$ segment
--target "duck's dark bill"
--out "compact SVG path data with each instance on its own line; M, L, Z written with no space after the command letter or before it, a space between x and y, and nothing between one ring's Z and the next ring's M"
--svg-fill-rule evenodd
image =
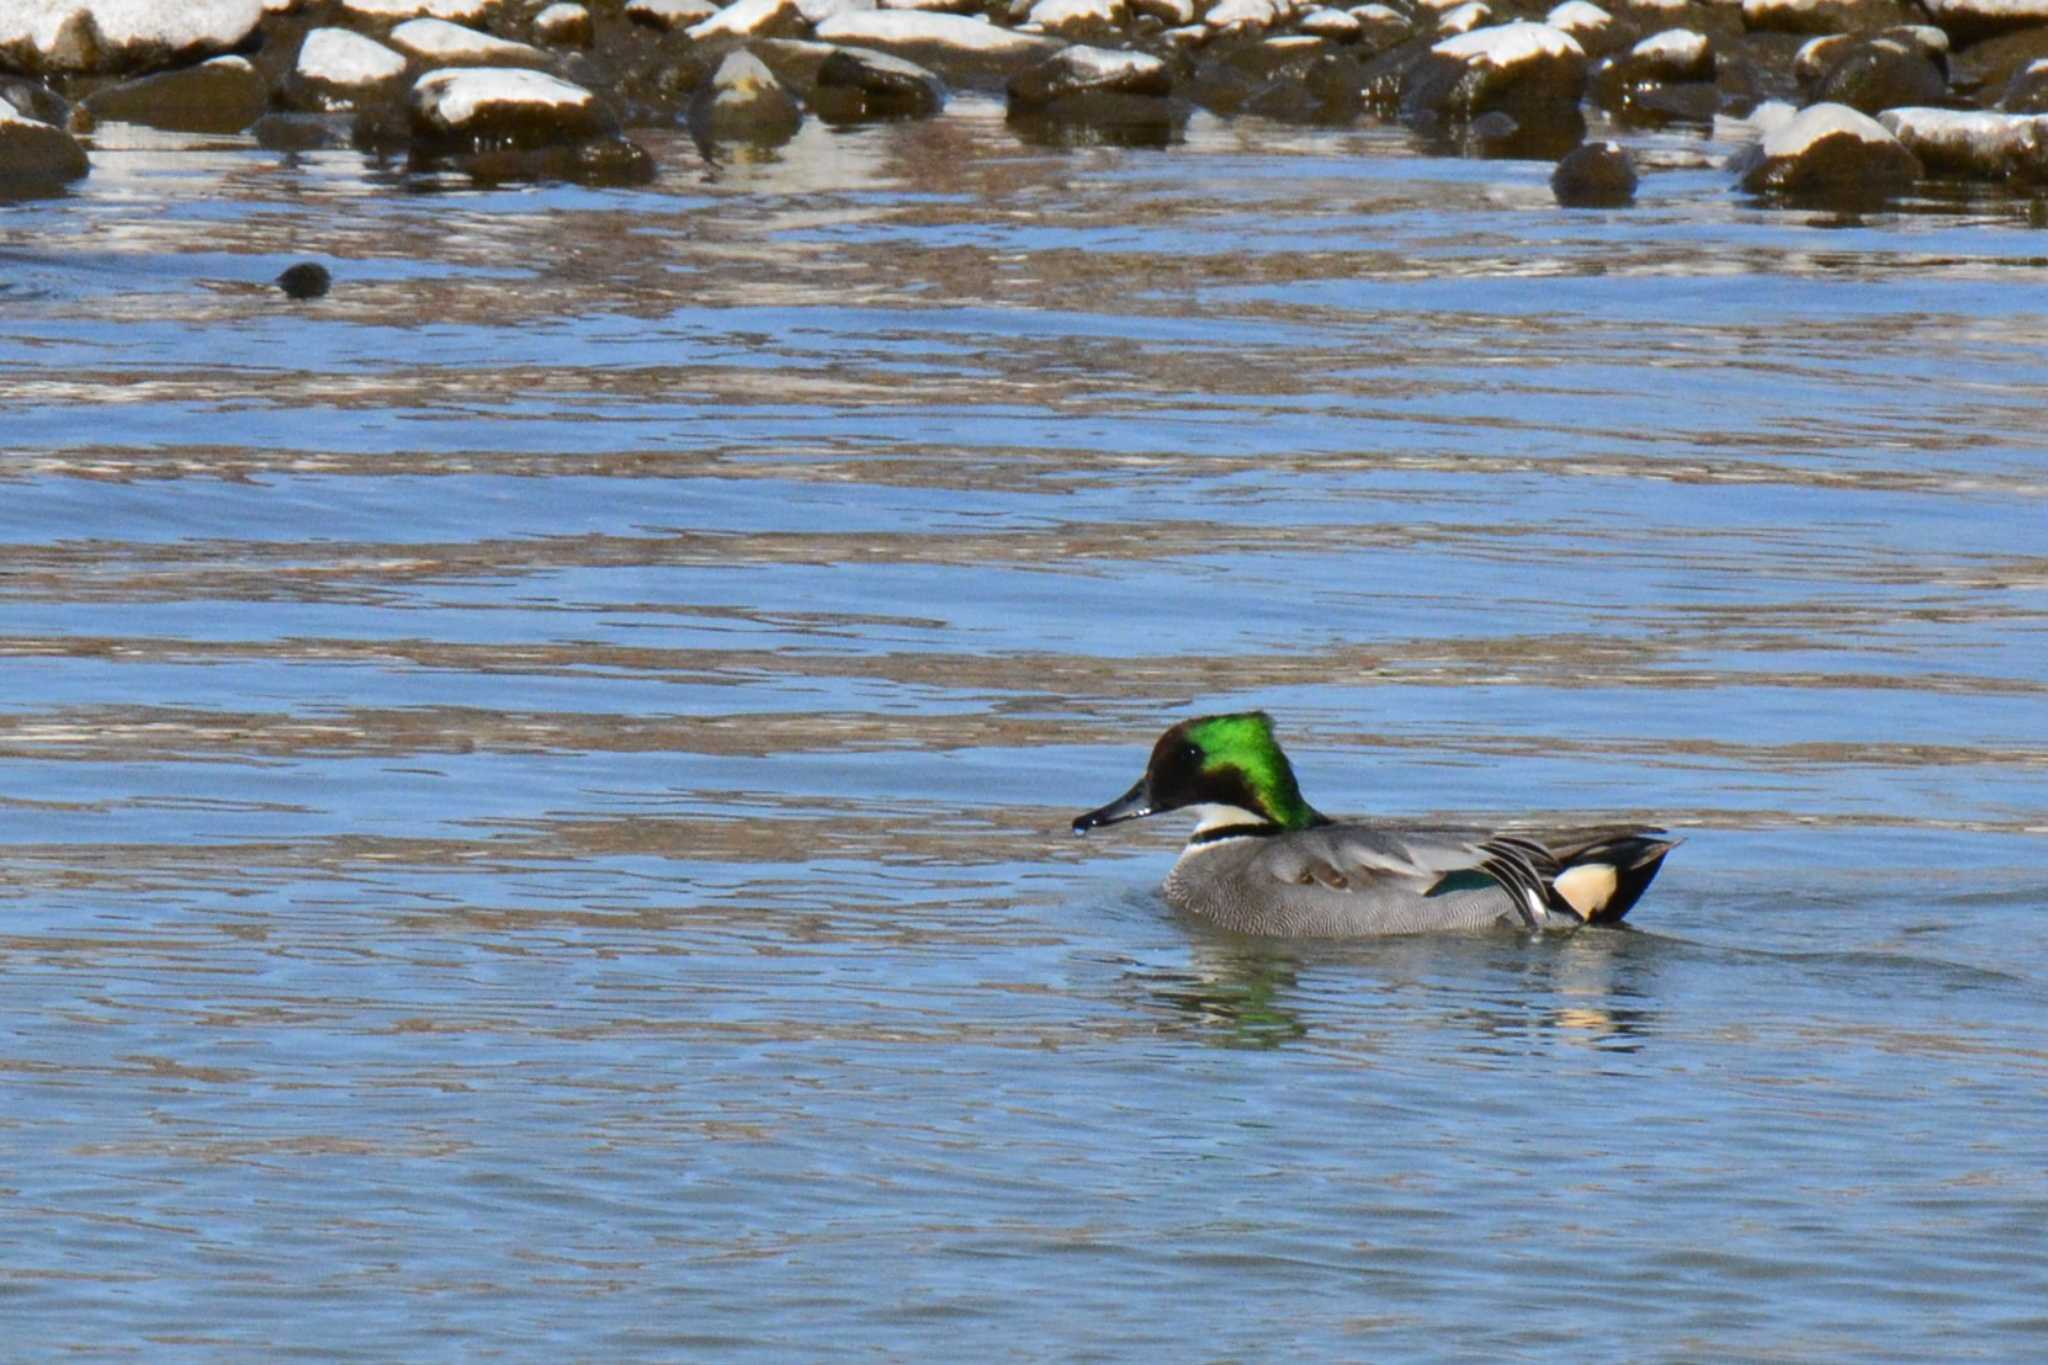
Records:
M1122 798L1075 818L1072 825L1075 835L1085 835L1089 830L1101 826L1152 815L1153 811L1146 781L1142 778Z

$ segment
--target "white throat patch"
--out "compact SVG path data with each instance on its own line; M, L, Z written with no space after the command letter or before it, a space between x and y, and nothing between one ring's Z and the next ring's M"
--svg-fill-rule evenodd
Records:
M1265 825L1269 823L1262 817L1235 805L1224 803L1201 803L1188 808L1196 814L1198 822L1193 833L1198 836L1213 830L1239 825Z

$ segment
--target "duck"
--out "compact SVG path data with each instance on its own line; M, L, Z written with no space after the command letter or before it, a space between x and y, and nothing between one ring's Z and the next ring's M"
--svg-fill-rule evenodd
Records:
M1601 825L1506 830L1328 818L1305 801L1267 712L1201 716L1176 723L1156 740L1143 775L1122 797L1072 820L1074 834L1185 808L1195 814L1196 827L1162 886L1169 905L1228 930L1255 935L1307 938L1359 938L1437 930L1478 929L1503 923L1532 932L1619 924L1654 879L1666 854L1680 842L1658 827Z

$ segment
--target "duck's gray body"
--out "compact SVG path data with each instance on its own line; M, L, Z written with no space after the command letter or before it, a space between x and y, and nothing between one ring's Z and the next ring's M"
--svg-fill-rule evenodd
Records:
M1499 831L1364 821L1334 822L1307 805L1263 711L1196 718L1171 727L1156 743L1143 776L1123 797L1073 820L1075 833L1184 808L1197 814L1197 829L1163 886L1171 905L1232 930L1263 935L1346 938L1482 927L1506 920L1532 930L1620 921L1646 889L1675 842L1653 827L1625 826Z
M1527 832L1504 837L1487 831L1348 821L1295 832L1218 838L1190 843L1164 882L1164 897L1175 907L1236 932L1295 937L1358 937L1487 927L1503 922L1527 928L1574 927L1592 920L1619 920L1671 844L1631 826ZM1543 894L1515 893L1496 864L1511 856L1535 879Z

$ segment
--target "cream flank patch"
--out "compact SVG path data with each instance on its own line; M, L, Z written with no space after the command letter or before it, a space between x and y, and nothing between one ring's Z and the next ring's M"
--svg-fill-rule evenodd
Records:
M1618 886L1618 875L1614 866L1604 863L1585 863L1568 868L1554 879L1553 887L1581 916L1588 919L1612 900Z

